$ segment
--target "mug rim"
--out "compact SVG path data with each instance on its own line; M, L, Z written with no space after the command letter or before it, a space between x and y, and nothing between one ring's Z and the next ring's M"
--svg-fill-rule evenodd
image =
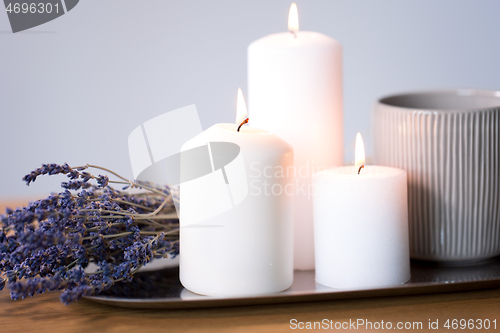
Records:
M421 90L404 92L383 96L376 101L378 105L391 108L425 112L460 112L485 111L500 110L500 90L476 89L466 88L464 89L447 89L425 90ZM426 95L435 96L439 95L448 96L477 96L494 97L498 98L498 105L486 107L468 108L437 108L415 107L393 104L389 103L388 100L393 98L421 96L425 96Z

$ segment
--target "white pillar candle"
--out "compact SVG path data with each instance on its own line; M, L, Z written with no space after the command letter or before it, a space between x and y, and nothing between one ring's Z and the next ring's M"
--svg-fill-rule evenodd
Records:
M314 196L314 216L316 263L316 282L333 288L354 289L381 287L400 284L410 280L410 268L407 203L407 179L405 170L380 166L367 166L361 169L357 166L347 166L321 171L313 175L316 192ZM358 135L356 146L359 146L360 136Z
M275 293L289 288L293 281L293 225L291 217L291 197L286 192L292 193L293 181L283 173L275 174L279 170L285 170L293 166L293 148L279 137L266 131L243 125L238 133L239 123L247 117L242 117L237 124L216 124L186 143L182 148L182 152L216 142L234 143L239 146L242 163L239 168L229 165L206 176L215 179L207 188L203 188L204 177L182 183L180 190L180 280L185 288L197 294L213 296L238 296ZM230 209L205 219L200 218L200 212L211 211L211 207L204 207L203 197L217 195L222 203L229 201ZM247 196L241 196L241 189Z
M298 20L295 8L292 4L289 21L289 28L291 32L279 33L266 36L252 43L248 49L248 79L249 111L253 125L270 131L280 136L293 146L295 157L296 191L293 208L295 234L294 261L296 269L314 269L313 222L312 216L311 179L312 173L319 168L338 166L343 164L343 126L342 103L342 48L339 42L327 36L316 32L298 31Z

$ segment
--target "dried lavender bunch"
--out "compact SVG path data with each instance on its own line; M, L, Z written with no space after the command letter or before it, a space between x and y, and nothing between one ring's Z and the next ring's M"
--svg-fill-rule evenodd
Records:
M46 164L22 178L29 186L39 175L65 174L70 181L60 183L64 191L15 210L7 209L6 214L0 217L0 290L8 283L13 300L47 291L62 290L60 300L66 304L79 300L83 296L95 295L120 281L131 281L135 272L154 258L175 257L179 252L179 226L170 189L149 183L130 181L107 169L98 166L88 165L73 168L68 165ZM132 193L113 189L109 184L120 184L124 190L128 188L141 189L140 193ZM92 175L87 169L98 169L114 176L117 180L110 180L107 175ZM91 261L97 265L97 271L90 273L83 271Z

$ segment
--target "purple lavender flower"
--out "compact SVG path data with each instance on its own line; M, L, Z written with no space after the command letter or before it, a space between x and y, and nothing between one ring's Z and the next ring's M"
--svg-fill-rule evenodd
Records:
M76 190L89 188L93 185L89 184L84 178L83 182L82 180L76 180L67 182L63 182L61 183L61 187L66 189L69 190Z
M131 182L115 174L119 179L119 183L126 183L133 187L146 190L140 195L116 190L109 185L115 183L105 175L94 176L85 169L94 168L109 171L103 168L89 165L73 168L66 163L62 165L52 164L45 164L23 177L27 185L35 181L38 176L64 174L70 179L66 182L62 182L63 192L30 203L26 207L14 210L8 208L5 215L0 217L0 291L7 284L11 291L11 298L18 299L51 290L62 290L61 301L66 304L73 302L84 296L96 294L108 288L117 282L132 281L135 271L155 258L178 254L178 223L174 220L151 220L150 212L155 211L166 199L167 203L160 214L167 213L173 210L173 204L169 189L148 183ZM89 262L96 262L99 268L95 273L87 274L83 271ZM164 235L168 231L169 236Z
M100 187L104 188L105 187L108 185L109 180L108 176L103 175L99 175L96 180Z

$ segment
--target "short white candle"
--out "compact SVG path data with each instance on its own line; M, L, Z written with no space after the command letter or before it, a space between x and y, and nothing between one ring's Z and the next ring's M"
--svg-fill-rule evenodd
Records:
M410 279L410 269L407 197L407 178L405 170L380 166L361 166L364 162L364 151L361 161L357 159L356 166L345 166L318 172L313 177L316 190L314 197L314 228L316 257L316 282L333 288L350 289L357 289L389 286L405 283ZM359 132L356 144L358 156L361 139Z
M293 281L293 225L291 215L291 196L286 194L292 192L293 182L286 174L276 175L275 170L285 170L293 165L293 150L290 145L280 138L266 131L243 125L238 133L238 126L247 116L238 116L237 124L216 124L189 141L182 147L182 151L205 145L209 142L228 142L238 144L242 158L246 175L237 170L226 170L226 175L218 175L222 184L227 177L228 190L244 187L248 188L248 195L239 202L233 202L234 207L220 214L200 222L197 213L205 209L203 199L207 195L220 195L221 201L226 193L222 191L218 194L209 188L204 191L190 181L182 184L180 190L180 280L185 288L197 294L213 296L238 296L275 293L289 288ZM240 91L239 108L244 107Z
M293 3L289 17L289 32L271 34L253 42L248 48L248 79L249 111L253 125L270 131L280 136L293 146L295 157L296 181L296 193L293 206L295 237L295 268L305 270L314 269L313 222L312 214L311 181L312 175L315 170L343 165L343 123L342 90L342 45L337 41L319 32L299 31L297 9Z

